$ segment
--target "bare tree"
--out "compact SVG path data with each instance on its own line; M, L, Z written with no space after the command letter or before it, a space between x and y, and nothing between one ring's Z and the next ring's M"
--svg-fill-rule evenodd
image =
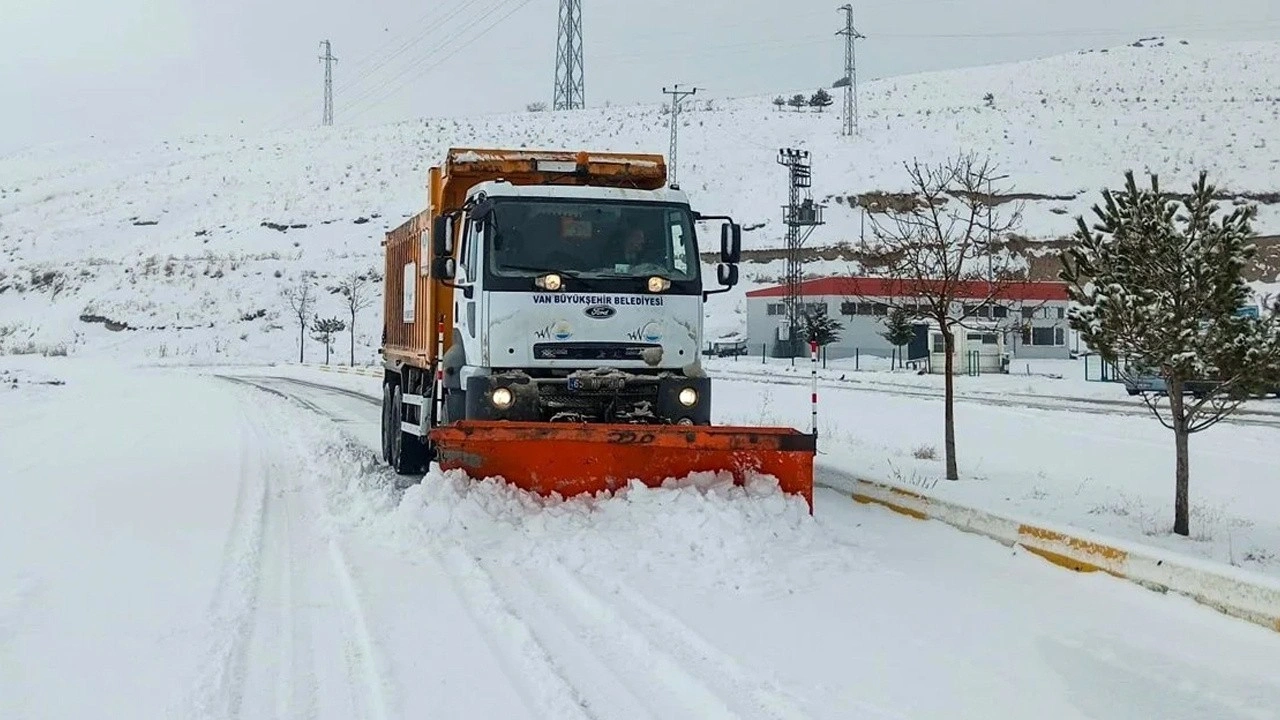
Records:
M356 319L358 312L370 306L376 298L376 284L382 280L381 273L372 268L362 273L354 271L344 277L334 285L326 287L329 292L343 297L350 317L350 323L348 327L350 339L350 364L354 367L354 351Z
M946 478L957 481L954 416L955 329L972 327L975 316L994 301L1009 297L1010 284L1018 280L1012 253L994 251L995 241L1021 224L1020 205L1006 216L994 211L996 195L990 190L996 173L991 162L969 153L932 165L915 160L904 164L912 189L907 202L891 204L880 213L869 213L873 235L859 244L867 265L878 266L893 291L875 300L891 310L900 309L934 322L942 338L945 358L944 378Z
M312 315L312 310L315 300L313 292L313 278L311 272L304 272L296 284L283 289L281 293L288 305L293 315L299 321L299 363L305 362L305 345L308 322Z

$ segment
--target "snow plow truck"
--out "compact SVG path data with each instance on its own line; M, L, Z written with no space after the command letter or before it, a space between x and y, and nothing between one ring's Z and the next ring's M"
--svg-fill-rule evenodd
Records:
M444 470L461 468L471 479L498 478L530 492L564 497L613 491L635 480L652 487L702 471L729 471L739 485L752 473L775 476L784 492L803 496L812 511L812 471L817 437L791 428L714 426L711 422L712 384L701 365L704 304L710 295L728 290L737 283L742 230L731 218L695 213L680 187L668 184L664 157L654 154L454 148L427 173L426 208L386 234L382 398L382 458L401 475L422 475L434 460ZM705 288L696 225L720 222L718 289Z

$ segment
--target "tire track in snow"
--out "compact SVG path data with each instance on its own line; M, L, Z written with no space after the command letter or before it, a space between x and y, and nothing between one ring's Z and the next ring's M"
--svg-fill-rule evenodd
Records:
M492 575L461 546L442 548L435 554L447 571L455 590L497 657L510 682L532 713L547 719L566 720L570 718L599 719L535 635L532 629L500 591Z
M654 709L642 693L638 693L626 683L616 669L602 662L590 643L576 626L572 616L557 603L549 602L543 593L533 587L525 572L508 565L486 562L488 573L511 609L518 608L519 617L532 631L540 644L558 661L561 674L583 695L583 705L600 718L613 718L663 720L664 714Z
M800 701L787 695L781 687L760 677L754 677L734 658L715 646L681 619L648 600L644 595L620 580L607 580L596 575L592 584L575 575L558 561L553 561L554 575L560 580L588 599L589 603L597 607L606 608L611 616L630 626L686 668L698 668L700 676L708 682L716 685L720 695L750 706L752 712L747 716L780 720L798 720L810 717L800 707ZM603 589L590 589L589 584L604 585ZM606 599L605 592L615 600Z
M956 402L1006 408L1127 417L1154 418L1145 405L1127 403L1121 400L1043 396L1014 393L1003 393L999 395L979 395L966 393L955 395ZM943 400L943 393L923 388L860 381L836 380L819 378L819 386L825 389L857 391L939 401ZM714 378L729 381L767 385L781 384L808 388L810 380L788 375L763 375L747 372L737 374L721 370L708 373ZM1224 419L1222 423L1275 429L1280 428L1280 413L1265 411L1241 410Z
M209 608L212 638L204 670L190 701L196 714L219 718L234 717L238 712L248 660L247 651L252 629L252 618L261 579L261 558L266 525L267 486L260 471L261 457L256 457L251 419L243 410L240 431L241 450L236 497L232 512L232 519L222 553L222 563Z
M384 683L378 670L373 642L367 624L367 620L344 554L335 538L330 537L326 543L331 564L331 568L341 588L345 610L348 617L352 622L360 672L368 695L367 700L371 717L375 720L385 720L390 717L387 710L387 702L382 690Z
M545 575L521 571L546 603L558 607L560 616L571 619L582 637L602 663L608 664L636 697L642 697L657 718L761 718L792 720L809 717L778 691L764 689L723 653L672 628L672 619L668 617L665 626L658 612L631 613L631 617L593 591L559 562L552 560Z
M252 511L254 519L253 553L223 552L223 576L251 577L252 594L234 608L234 622L227 622L224 612L213 612L213 632L225 636L230 626L233 642L211 654L209 679L197 688L196 712L217 718L302 717L366 718L384 720L390 717L371 638L352 578L337 539L321 528L323 502L305 469L291 473L297 447L285 424L283 432L267 428L261 413L250 413L245 404L241 412L241 482L234 515L238 518ZM251 380L220 376L241 386L269 393L323 415L324 410L310 401ZM237 590L224 578L215 591L214 608L236 601ZM237 520L228 538L228 548L235 548L245 520ZM260 494L255 507L248 508L250 489Z

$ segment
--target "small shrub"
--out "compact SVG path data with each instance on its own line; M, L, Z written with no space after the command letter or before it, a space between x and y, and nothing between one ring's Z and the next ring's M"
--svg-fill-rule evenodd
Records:
M921 445L912 450L912 456L917 459L924 460L936 460L938 456L936 448L930 445Z

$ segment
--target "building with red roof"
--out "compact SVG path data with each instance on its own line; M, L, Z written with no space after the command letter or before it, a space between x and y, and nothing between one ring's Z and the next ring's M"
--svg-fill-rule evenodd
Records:
M983 280L962 281L954 295L961 300L951 309L954 316L972 310L974 342L992 342L992 332L998 335L996 341L1011 358L1042 359L1070 358L1069 339L1072 334L1067 325L1066 312L1069 302L1066 283L1049 281L1016 282L1003 285L993 297L990 283ZM802 314L821 307L842 324L840 339L826 348L828 358L836 359L857 354L889 357L894 350L882 336L890 305L914 306L922 288L918 282L871 277L836 276L807 279L800 286ZM785 356L785 345L779 341L786 336L786 285L775 285L746 292L748 350L753 354L763 351L772 356ZM908 359L918 359L930 353L927 322L917 318L917 337L906 353ZM982 305L989 296L993 302Z

